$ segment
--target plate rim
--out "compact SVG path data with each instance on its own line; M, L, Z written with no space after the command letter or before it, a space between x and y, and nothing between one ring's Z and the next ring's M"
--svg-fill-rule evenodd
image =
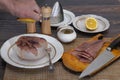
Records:
M16 64L18 64L18 65L24 65L24 66L37 66L37 65L40 65L43 64L43 65L45 64L48 63L49 60L46 61L44 63L42 62L42 63L37 63L37 64L34 64L33 62L36 62L37 61L37 62L40 62L41 61L41 59L43 59L46 58L47 55L45 55L45 56L39 59L34 61L34 60L30 62L30 61L25 60L25 61L22 60L23 62L20 62L21 59L17 56L17 54L14 55L15 57L17 57L17 59L19 59L19 61L16 61L15 58L14 59L12 59L13 56L11 56L11 54L13 55L14 53L12 53L13 52L12 49L15 49L13 47L16 47L16 45L14 44L9 47L7 52L7 54L10 60ZM53 53L53 56L50 58L53 59L56 56L56 50L55 47L53 45L49 43L49 46L51 46L54 50L53 50L55 53ZM33 63L33 64L29 64L29 63ZM12 52L11 52L12 51ZM24 62L25 62L25 63ZM27 63L27 64L26 64Z
M2 51L5 47L8 41L9 42L11 40L16 38L17 39L21 36L33 36L46 38L47 41L53 45L54 45L55 48L58 49L56 46L57 46L61 48L61 51L57 51L56 49L56 55L54 59L53 58L52 62L55 63L62 57L64 50L63 46L60 42L60 40L59 42L56 38L46 35L42 34L38 34L37 33L33 34L23 34L12 37L5 41L2 45L0 49L0 55L3 60L7 63L15 67L21 68L32 69L41 68L47 66L50 64L48 63L45 64L41 67L41 65L35 66L29 66L19 65L11 61L7 61L11 59L9 59L7 55L6 58L3 54L7 54L5 55L9 54L7 53L8 49L7 48L6 53L2 52ZM58 44L56 45L52 43L49 41L47 40L51 39L55 40ZM10 46L9 44L9 46L7 45L9 48ZM15 42L14 40L13 44ZM48 38L50 39L47 39ZM12 45L12 44L11 43L11 45ZM58 46L58 45L59 45L60 46ZM57 55L58 54L60 55Z
M77 16L73 21L72 23L74 27L78 30L82 32L89 33L97 33L105 31L109 29L110 25L109 20L101 16L93 14L87 14L85 15ZM85 17L90 16L99 17L100 19L104 19L103 20L107 25L105 29L104 30L96 31L86 31L80 30L76 24L76 21L81 18L83 17L87 16Z
M61 22L56 24L51 24L52 27L58 27L64 25L68 25L72 23L74 19L75 18L75 14L72 12L68 10L64 9L63 10L64 15L66 13L67 14L71 14L73 16L71 17L72 19L69 23L64 23L64 21ZM74 18L73 18L73 17L74 17Z

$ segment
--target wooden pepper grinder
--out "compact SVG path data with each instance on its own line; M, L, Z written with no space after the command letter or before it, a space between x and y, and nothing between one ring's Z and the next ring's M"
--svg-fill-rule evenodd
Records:
M24 23L27 25L26 29L27 33L35 33L36 31L36 21L30 18L19 18L16 20Z
M35 33L36 31L36 24L35 26L36 22L28 22L27 25L27 33Z
M51 31L50 21L51 9L49 6L46 5L42 7L42 29L41 30L43 31L40 31L44 34L51 35L52 34Z

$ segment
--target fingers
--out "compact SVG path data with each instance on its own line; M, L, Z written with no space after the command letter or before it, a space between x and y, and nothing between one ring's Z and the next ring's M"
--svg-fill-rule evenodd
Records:
M29 9L25 10L27 11L23 11L18 14L15 15L21 18L31 18L37 21L39 21L41 18L41 14L39 10L39 12L35 10Z
M41 18L40 12L39 14L33 11L33 14L31 14L31 18L32 18L37 21L39 21ZM32 15L33 15L33 16L32 17Z
M34 0L33 4L34 2L33 11L33 19L38 20L36 21L40 20L41 16L41 12L40 8Z
M10 14L14 14L12 15L22 18L31 18L35 20L39 21L41 17L41 12L40 8L35 1L36 0L30 0L32 1L26 0L15 0L13 5L13 9L9 11L12 13Z
M33 10L32 11L30 15L29 13L30 17L31 18L32 18L37 21L39 21L41 19L41 15L40 8L37 8Z

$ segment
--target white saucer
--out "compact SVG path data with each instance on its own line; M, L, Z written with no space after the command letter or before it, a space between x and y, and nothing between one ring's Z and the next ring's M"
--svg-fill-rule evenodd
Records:
M63 11L64 15L64 21L61 22L56 24L51 24L52 27L57 27L63 25L68 25L72 23L75 17L75 14L72 12L64 9Z
M91 14L87 14L89 15L84 15L76 17L73 22L73 26L80 31L88 33L96 33L100 32L105 31L108 29L109 29L110 24L108 20L107 19L100 16L95 15ZM89 17L93 17L97 20L98 24L98 28L97 29L93 31L87 30L85 26L85 22L86 18L88 18Z
M45 38L49 43L48 47L52 48L51 49L51 53L50 51L52 62L53 63L57 62L60 58L61 58L64 51L62 44L56 39L50 36L39 34L21 34L23 35L16 36L12 38L11 38L4 43L1 48L0 53L3 60L7 62L7 63L16 67L23 68L29 68L27 69L36 68L41 68L45 66L48 66L49 64L49 59L47 55L44 57L38 60L30 61L20 59L16 53L16 51L14 47L15 47L14 44L20 36L33 36Z

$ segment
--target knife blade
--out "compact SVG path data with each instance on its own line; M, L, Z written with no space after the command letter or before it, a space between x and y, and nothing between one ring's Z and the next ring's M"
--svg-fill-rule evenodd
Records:
M118 37L114 40L113 40L109 46L103 51L101 52L99 56L95 58L93 62L91 62L91 64L80 74L79 79L80 79L93 74L94 73L95 73L101 69L105 66L109 64L110 62L111 64L111 60L115 57L113 53L111 52L116 46L117 48L118 43L120 43L120 36Z

